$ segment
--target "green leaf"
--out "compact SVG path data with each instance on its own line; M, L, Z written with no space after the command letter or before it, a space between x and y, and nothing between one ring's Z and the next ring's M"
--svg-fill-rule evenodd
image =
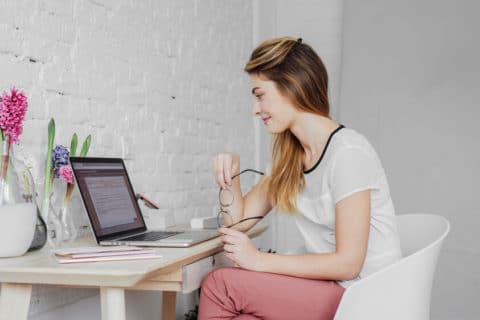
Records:
M53 148L55 133L55 122L53 118L51 118L48 128L48 144L50 153Z
M76 155L76 151L78 142L78 138L76 133L74 133L71 140L70 151L70 156L74 156Z
M83 144L82 147L80 154L80 157L85 157L88 152L91 142L91 135L88 135Z
M52 183L52 152L54 143L55 133L55 122L52 117L48 126L48 140L47 151L45 171L44 192L43 196L42 209L42 213L45 217L49 207L50 195Z

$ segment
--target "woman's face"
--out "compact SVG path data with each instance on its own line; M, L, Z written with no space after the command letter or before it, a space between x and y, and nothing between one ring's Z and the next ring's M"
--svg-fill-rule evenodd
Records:
M274 82L267 79L260 75L252 74L250 77L253 97L254 95L253 114L259 116L270 133L280 133L291 127L292 124L298 111L288 98L284 97L278 90Z

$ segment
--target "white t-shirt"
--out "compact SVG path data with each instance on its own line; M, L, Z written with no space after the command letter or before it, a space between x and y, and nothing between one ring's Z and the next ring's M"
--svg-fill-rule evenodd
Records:
M351 129L341 128L333 134L319 161L315 166L305 172L305 189L297 197L297 206L302 215L296 215L296 223L304 239L307 251L311 253L324 253L335 252L336 248L335 231L335 206L339 201L356 192L371 189L371 214L368 247L365 261L359 276L355 279L347 281L337 281L340 285L347 287L360 278L364 277L402 258L395 218L395 213L384 169L374 149L364 136Z

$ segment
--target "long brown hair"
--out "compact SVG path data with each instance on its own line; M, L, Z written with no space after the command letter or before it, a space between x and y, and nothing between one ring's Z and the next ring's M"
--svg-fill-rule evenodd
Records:
M291 101L299 110L324 116L329 118L328 81L328 77L326 69L321 59L309 45L302 43L302 39L288 37L268 39L260 44L252 53L249 60L244 69L247 73L262 76L274 82L280 93ZM298 193L304 190L305 183L303 169L304 150L299 141L289 130L274 135L272 150L272 170L268 182L268 198L273 207L280 211L291 213L298 213L295 199Z

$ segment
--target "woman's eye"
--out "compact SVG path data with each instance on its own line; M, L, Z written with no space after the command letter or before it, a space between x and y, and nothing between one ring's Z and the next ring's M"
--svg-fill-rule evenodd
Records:
M259 94L261 95L256 95L256 98L259 100L262 98L263 94Z

